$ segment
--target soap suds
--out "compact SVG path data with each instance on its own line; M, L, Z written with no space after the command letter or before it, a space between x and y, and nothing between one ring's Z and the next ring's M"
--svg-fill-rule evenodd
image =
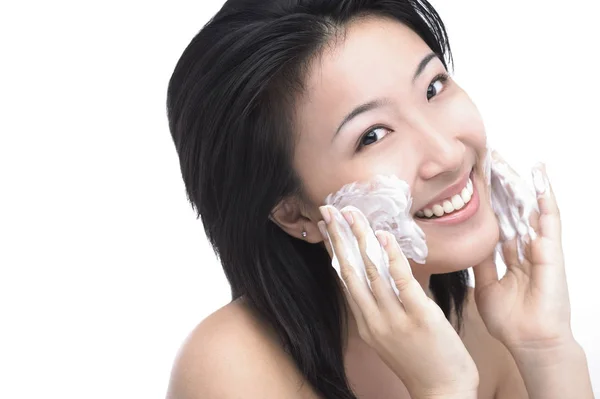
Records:
M346 220L338 209L332 206L327 206L331 214L340 228L339 232L343 254L336 251L330 240L331 247L334 252L332 261L332 265L343 283L346 283L341 277L341 273L339 259L343 257L348 265L352 267L359 278L363 283L366 282L371 289L371 285L366 275L366 266L360 251L358 242ZM389 259L386 252L381 246L375 234L373 229L368 227L365 232L366 254L369 259L376 267L381 277L389 281L397 296L399 293L389 273ZM365 225L369 225L368 221L362 212L358 209L352 206L345 206L342 211L349 210L356 211L355 216L362 217Z
M382 230L392 233L395 237L406 257L412 259L418 263L424 263L428 253L424 232L416 223L410 212L412 203L409 184L393 175L377 175L371 180L364 183L357 182L346 185L334 194L330 194L326 199L325 203L339 209L349 205L353 206L362 212L367 219L373 231ZM346 223L344 228L350 228Z
M485 162L486 178L491 196L491 204L498 220L501 236L501 242L509 241L517 237L517 254L520 262L524 261L524 248L528 241L536 239L537 235L530 223L530 218L534 210L539 212L536 196L534 192L521 177L514 173L506 163L494 157L489 149Z
M376 266L383 277L390 280L387 255L376 238L374 231L381 230L390 232L394 235L404 255L417 263L424 264L428 253L425 235L410 213L412 202L409 184L393 175L377 175L367 182L356 182L345 185L335 193L328 195L325 201L340 227L340 232L347 261L354 267L359 277L368 283L365 272L365 267L357 241L350 227L339 211L346 208L353 209L366 218L367 256ZM521 178L513 172L507 164L492 156L492 151L488 150L484 165L484 174L489 192L487 196L497 217L501 234L501 242L517 238L518 259L522 262L524 258L524 248L527 242L536 238L536 234L529 221L532 212L538 208L535 194ZM340 276L340 268L338 258L335 252L331 263Z

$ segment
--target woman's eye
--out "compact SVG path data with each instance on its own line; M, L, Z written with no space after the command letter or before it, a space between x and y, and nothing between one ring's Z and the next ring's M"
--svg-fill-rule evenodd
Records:
M428 88L427 93L427 100L429 100L440 93L443 89L445 84L448 79L448 75L438 75L431 83Z
M365 146L371 145L373 143L381 139L388 134L390 130L383 127L376 127L365 134L361 139L359 145L359 149Z

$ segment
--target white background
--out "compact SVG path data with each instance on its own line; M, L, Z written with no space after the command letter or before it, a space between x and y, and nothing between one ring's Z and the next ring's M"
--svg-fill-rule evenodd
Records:
M14 2L3 4L0 14L0 268L0 398L164 398L173 359L185 336L201 319L229 301L228 285L186 198L175 151L167 126L165 103L167 81L184 47L220 6L222 1ZM573 0L567 3L547 1L493 2L459 0L449 1L434 1L448 28L456 62L456 79L471 95L483 115L491 142L523 173L537 160L545 160L561 206L575 336L586 350L596 390L600 393L600 358L598 228L598 135L599 93L598 74L600 35L595 27L598 7L594 1Z

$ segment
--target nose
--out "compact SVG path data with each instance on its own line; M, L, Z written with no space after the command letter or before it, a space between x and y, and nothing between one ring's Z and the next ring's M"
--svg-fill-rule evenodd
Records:
M459 172L465 161L466 149L464 144L459 138L459 136L443 129L432 127L430 124L426 129L422 129L419 135L422 143L422 161L419 168L419 175L423 180L427 180L444 173L454 173Z

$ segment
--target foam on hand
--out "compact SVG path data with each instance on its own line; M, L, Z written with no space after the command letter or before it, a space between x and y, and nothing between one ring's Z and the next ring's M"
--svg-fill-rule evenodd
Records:
M390 232L394 235L404 255L418 263L425 263L428 252L424 232L416 223L410 212L412 203L409 184L393 175L376 175L370 181L362 183L356 182L344 186L337 192L326 197L325 203L340 210L349 205L355 207L363 213L373 231L381 230Z
M367 182L356 182L345 185L337 192L327 196L325 202L340 227L340 233L343 244L345 258L362 280L369 283L365 273L365 265L356 239L350 227L339 211L352 209L365 220L367 241L366 250L367 256L376 266L382 276L391 281L388 269L389 262L385 251L380 245L374 232L380 230L392 233L399 244L404 255L417 263L424 264L428 254L428 250L424 232L416 223L410 212L412 201L409 184L393 175L377 175ZM536 234L529 221L532 212L538 209L536 196L523 180L505 163L492 155L492 151L488 150L484 165L484 174L487 182L488 192L487 198L490 202L498 220L502 242L517 238L518 259L522 262L524 258L524 248L527 242L536 238ZM332 265L340 276L339 254L334 251ZM392 285L397 294L396 286Z
M492 151L488 150L484 168L491 198L491 203L499 224L502 242L509 241L517 237L517 254L520 262L524 261L524 248L528 241L536 239L537 235L530 223L530 217L534 210L539 211L535 193L504 161L492 155Z
M343 250L337 250L331 245L333 252L332 266L336 271L341 280L345 285L345 281L342 279L339 260L342 256L346 261L346 264L350 265L354 270L356 274L363 283L366 282L371 289L370 282L366 275L366 266L359 247L358 241L347 222L338 209L332 206L328 206L329 211L339 227L339 235ZM381 277L385 280L389 281L396 295L400 295L389 273L389 259L386 252L381 246L372 228L368 227L365 232L366 240L366 245L365 252L370 261L375 265ZM368 221L363 213L358 209L352 206L345 206L341 210L353 210L357 216L362 217L365 225L369 226Z

